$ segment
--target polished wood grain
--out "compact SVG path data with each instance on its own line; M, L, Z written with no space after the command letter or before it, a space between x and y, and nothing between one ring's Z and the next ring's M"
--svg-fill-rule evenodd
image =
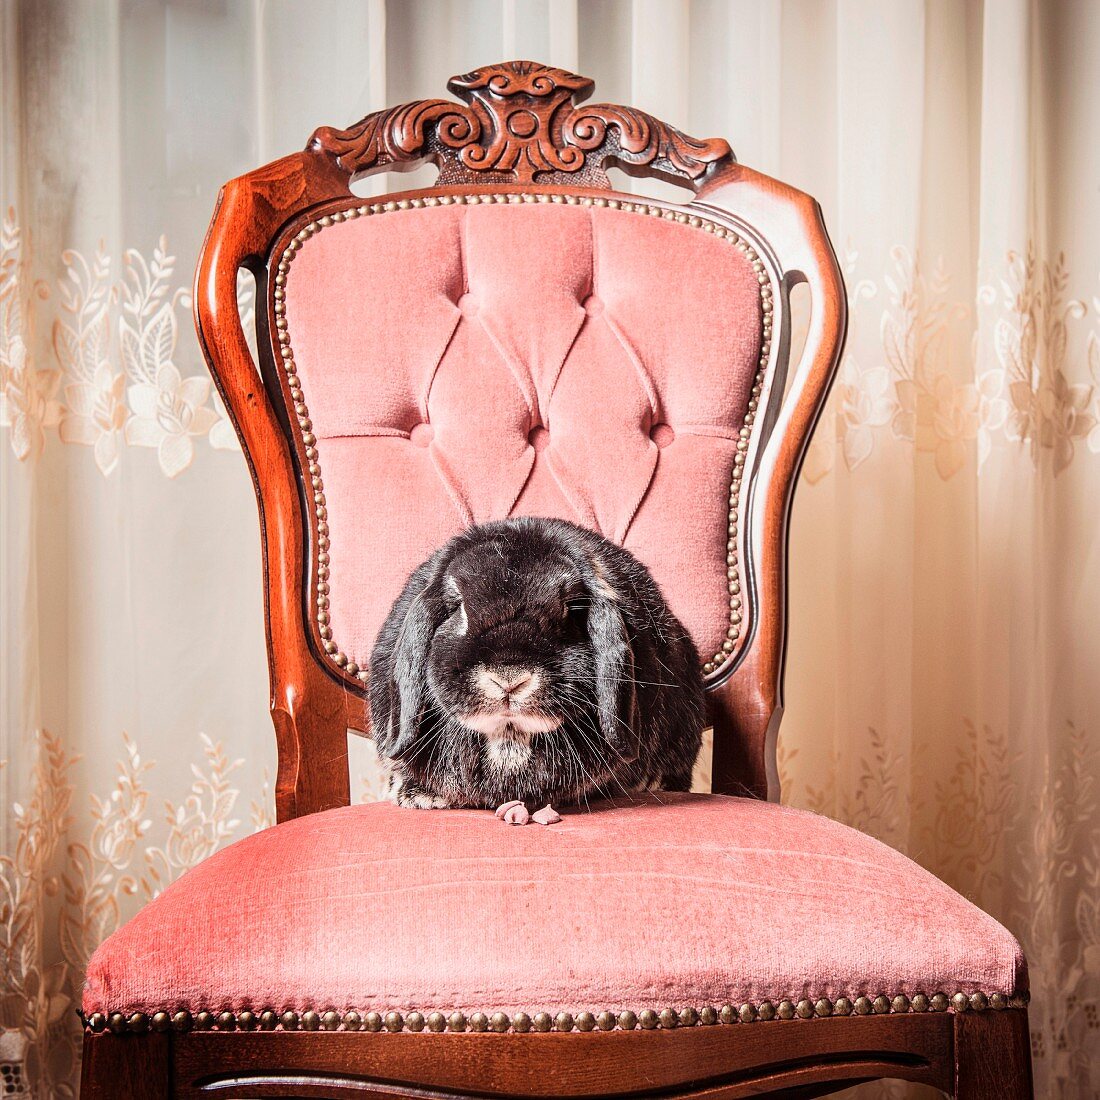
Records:
M608 165L684 184L696 197L680 209L725 223L753 241L776 290L772 354L742 483L740 569L748 604L736 648L708 680L715 790L775 797L774 742L781 716L786 622L786 553L791 500L800 465L839 361L846 325L845 290L817 203L799 191L737 164L724 141L693 139L639 111L610 105L575 107L592 89L590 80L547 67L518 61L455 77L449 86L463 101L422 100L370 116L346 130L319 128L304 152L283 158L224 185L195 274L195 316L203 352L242 442L259 503L272 714L279 754L276 802L279 821L349 803L347 729L370 733L365 683L328 656L315 618L317 517L308 488L307 457L275 339L273 296L278 249L311 220L358 204L349 187L355 176L430 160L440 167L438 186L401 196L537 191L609 196ZM1026 1010L1012 1009L974 1013L915 1013L688 1027L673 1030L512 1034L286 1032L87 1033L81 1091L86 1100L221 1097L675 1097L818 1096L864 1080L889 1077L921 1082L970 1100L1032 1095ZM250 355L236 304L237 275L244 267L257 278L259 362ZM800 361L789 365L789 291L804 282L812 315Z
M695 205L728 215L735 225L758 229L771 271L780 288L772 361L760 403L766 414L751 440L746 465L749 474L742 488L744 588L750 594L749 620L730 662L715 675L709 697L714 732L713 785L714 791L778 797L778 778L774 773L775 745L782 713L782 689L786 644L786 566L790 512L795 485L809 441L836 372L846 332L847 303L843 282L817 201L803 193L741 165L731 164L720 169L701 186ZM802 283L808 288L810 317L808 334L798 363L788 364L790 341L789 297L792 289Z
M1028 1100L1033 1094L1033 1087L1029 1032L1025 1010L988 1013L967 1013L954 1017L955 1033L956 1068L954 1095L962 1100Z
M180 1041L176 1062L178 1096L189 1099L203 1095L234 1097L287 1095L298 1086L295 1077L327 1079L354 1097L388 1088L391 1095L476 1096L548 1098L608 1096L644 1092L671 1096L729 1098L826 1081L832 1086L887 1074L942 1087L950 1086L952 1033L948 1017L902 1017L900 1027L886 1027L884 1018L795 1021L774 1024L697 1027L674 1031L507 1035L479 1034L293 1034L288 1044L277 1034L240 1035L232 1046L219 1034L193 1034ZM202 1081L205 1091L195 1090L188 1082Z
M347 728L366 728L364 693L351 691L327 670L321 660L315 623L306 613L304 590L311 582L307 574L306 538L317 537L303 499L304 481L287 432L285 380L277 373L264 311L257 309L264 341L258 366L252 359L241 324L236 295L238 271L245 267L256 276L258 301L270 298L271 277L265 263L271 244L288 219L319 204L348 198L348 177L331 158L313 151L284 158L223 186L197 268L194 299L198 333L204 355L242 443L255 486L259 506L270 685L270 709L277 739L278 769L275 794L278 820L348 804L350 795L347 761Z
M695 139L638 109L610 104L574 106L593 92L593 81L561 69L522 60L489 66L449 79L447 88L464 102L440 99L420 100L371 114L345 131L325 126L316 131L309 144L337 158L337 163L350 174L386 167L408 167L429 159L439 166L438 186L474 185L495 183L611 187L606 168L612 163L631 173L663 177L693 184L734 158L724 139Z
M977 1014L920 1014L822 1019L690 1028L677 1031L595 1032L587 1035L537 1034L237 1033L202 1032L179 1035L95 1035L87 1042L83 1094L87 1100L107 1097L145 1100L168 1095L184 1100L201 1098L336 1097L536 1098L647 1095L724 1100L765 1094L810 1097L883 1077L926 1084L966 1100L1020 1100L1031 1095L1030 1065L1020 1055L1027 1028L1025 1011L1011 1009ZM94 1078L105 1069L114 1075L106 1092Z
M172 1037L164 1033L139 1036L117 1035L108 1032L96 1035L86 1032L83 1045L80 1095L86 1100L161 1100L172 1095Z

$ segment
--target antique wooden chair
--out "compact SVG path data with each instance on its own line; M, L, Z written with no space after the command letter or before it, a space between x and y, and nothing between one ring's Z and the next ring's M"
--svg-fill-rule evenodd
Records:
M202 348L241 438L258 495L265 571L271 709L278 741L277 826L227 848L184 876L104 943L91 960L85 997L84 1097L519 1097L820 1095L858 1081L886 1077L928 1083L961 1098L1030 1096L1026 966L1004 928L905 858L851 829L777 804L772 756L782 705L787 519L798 468L837 365L845 330L845 290L815 201L736 162L724 140L694 140L642 112L614 105L577 106L593 83L561 70L521 61L478 69L449 83L462 102L428 99L374 114L347 130L319 128L305 149L230 182L222 190L196 275L195 309ZM627 798L549 829L503 827L486 813L349 806L347 730L369 732L365 664L375 632L410 568L464 524L510 514L564 514L626 544L649 565L705 654L716 794ZM349 190L354 177L428 162L439 166L437 185L365 202ZM678 182L695 193L684 205L613 191L607 167ZM259 364L249 354L235 296L242 267L257 278ZM790 289L801 282L809 288L810 320L804 350L788 371Z

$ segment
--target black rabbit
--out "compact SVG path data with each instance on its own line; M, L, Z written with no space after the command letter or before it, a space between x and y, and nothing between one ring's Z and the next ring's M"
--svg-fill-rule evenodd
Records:
M448 542L413 573L379 633L371 659L370 703L376 747L392 769L391 796L400 804L421 807L493 807L510 800L561 805L643 789L688 790L704 723L703 689L697 649L644 566L627 551L587 529L556 519L521 518L475 526Z

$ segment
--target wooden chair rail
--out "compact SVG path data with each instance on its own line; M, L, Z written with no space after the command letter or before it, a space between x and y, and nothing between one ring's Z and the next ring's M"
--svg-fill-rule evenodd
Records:
M86 1085L109 1073L117 1091L83 1093L90 1100L105 1096L152 1100L171 1095L183 1100L205 1097L431 1097L459 1100L490 1097L514 1098L654 1096L724 1100L757 1095L818 1096L867 1080L889 1077L927 1084L967 1100L1019 1100L1032 1094L1027 1060L1013 1053L1026 1038L1026 1010L1012 1009L997 1012L801 1020L667 1031L512 1035L347 1033L235 1033L201 1032L139 1036L100 1034L89 1038L84 1074Z

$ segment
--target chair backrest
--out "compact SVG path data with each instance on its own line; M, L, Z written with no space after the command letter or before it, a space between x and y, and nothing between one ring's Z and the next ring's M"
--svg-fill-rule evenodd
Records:
M586 78L530 62L512 62L455 77L447 86L464 101L420 100L369 116L348 130L318 129L304 150L227 183L220 196L196 275L195 312L204 353L241 438L255 482L262 526L272 710L279 743L279 819L348 803L347 729L369 732L367 661L375 634L409 572L444 540L471 523L518 514L558 515L594 528L632 550L651 570L700 648L714 734L713 789L762 796L778 793L772 764L781 703L788 514L796 473L837 364L845 330L845 295L817 204L807 196L737 164L724 140L696 140L637 110L611 105L576 106L594 87ZM365 201L350 191L353 178L426 162L440 167L435 186ZM609 166L690 186L695 197L681 204L615 192L606 172ZM790 290L801 281L810 288L809 332L800 360L788 373ZM244 267L257 278L257 364L249 353L237 305L237 278Z

